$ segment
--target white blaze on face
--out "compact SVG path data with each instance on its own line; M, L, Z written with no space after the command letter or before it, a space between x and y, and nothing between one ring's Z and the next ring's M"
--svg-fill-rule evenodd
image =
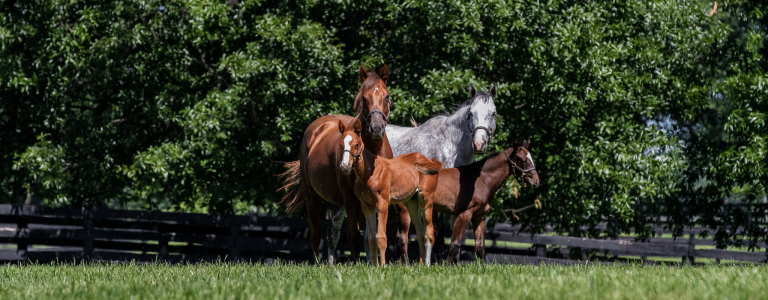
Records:
M531 152L527 152L527 157L530 161L532 165L532 167L535 167L535 165L532 159L532 157L530 153Z
M482 98L475 100L471 108L473 127L482 126L492 130L495 128L495 119L492 115L496 112L496 108L490 96L485 103ZM490 138L484 130L476 130L475 135L476 139L483 137Z
M350 142L352 141L352 137L351 135L347 135L344 139L344 150L349 151L351 150ZM351 153L345 152L343 154L342 161L342 165L349 165Z

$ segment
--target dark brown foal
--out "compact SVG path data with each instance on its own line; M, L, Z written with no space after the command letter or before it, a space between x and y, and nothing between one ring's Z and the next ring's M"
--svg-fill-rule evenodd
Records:
M452 263L460 248L459 242L469 222L472 222L475 240L475 249L478 259L484 259L485 249L484 239L486 215L490 209L495 194L509 177L514 175L523 179L525 183L535 187L539 186L539 178L530 154L527 150L528 142L520 146L516 142L514 147L509 148L502 152L471 164L455 168L443 169L439 171L438 181L434 203L434 211L449 214L456 216L450 247L450 251L447 261Z

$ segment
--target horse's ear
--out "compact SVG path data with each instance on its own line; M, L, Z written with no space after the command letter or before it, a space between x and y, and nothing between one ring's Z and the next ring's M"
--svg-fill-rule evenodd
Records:
M388 78L388 69L386 65L386 64L380 69L379 74L380 77L384 82L386 85Z
M344 132L346 128L345 127L345 126L341 120L338 121L339 130L342 134Z
M522 146L524 148L528 149L530 144L530 139L528 140L523 141Z
M470 84L469 90L470 94L470 98L474 98L476 96L477 92L476 87L475 89L474 85Z
M362 127L361 122L359 119L355 119L354 126L353 128L355 132L359 135L362 131Z
M367 79L368 73L363 66L360 66L359 71L360 78L361 82L363 82Z
M491 89L490 92L490 93L492 97L492 98L496 99L497 95L497 86L494 84Z

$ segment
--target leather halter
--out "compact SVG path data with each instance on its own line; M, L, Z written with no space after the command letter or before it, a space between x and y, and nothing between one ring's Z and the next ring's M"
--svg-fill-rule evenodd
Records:
M487 127L481 126L477 126L472 132L472 136L474 139L474 133L479 129L485 130L488 135L489 139L489 143L494 131L489 130Z
M372 109L367 116L365 115L363 115L366 122L368 122L372 115L375 113L381 114L385 121L386 122L388 123L389 121L389 116L384 114L381 110L377 109ZM363 105L364 109L367 106L364 102Z
M515 163L510 158L506 153L507 152L502 152L505 156L510 164L522 173L521 174L519 177L519 178L523 178L526 174L527 173L536 169L535 166L535 165L532 167L528 169L525 169L525 170L521 168ZM517 176L516 173L515 176Z
M489 138L488 142L490 143L492 136L495 130L495 126L493 131L484 126L477 126L473 129L471 133L471 137L474 138L475 132L479 129L481 129L487 132ZM470 119L472 114L471 111L470 111L467 116L467 119ZM495 119L494 122L495 124Z
M342 157L345 153L349 152L352 157L354 157L353 163L352 163L353 165L357 163L362 153L363 149L363 147L360 147L360 150L356 155L354 154L349 150L343 150L342 155Z

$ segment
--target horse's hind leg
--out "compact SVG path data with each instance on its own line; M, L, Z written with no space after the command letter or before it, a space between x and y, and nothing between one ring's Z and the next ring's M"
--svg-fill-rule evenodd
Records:
M410 217L409 219L411 220L416 230L418 243L420 252L420 262L423 263L426 256L425 241L425 230L422 218L421 218L419 213L420 211L418 201L416 198L419 196L414 196L414 198L405 202L404 204L407 208L407 212L409 213Z
M319 263L321 256L319 249L321 238L321 219L324 211L323 208L323 201L313 191L307 200L305 207L310 226L310 244L314 255L315 263Z
M336 250L339 238L340 238L340 230L343 223L344 218L346 215L344 207L340 207L339 209L337 205L331 205L332 209L331 224L332 225L329 229L327 238L328 258L328 263L331 267L335 264L336 260Z
M396 204L399 218L397 241L396 242L396 254L400 261L407 265L409 262L408 251L409 235L409 231L412 220L412 216L410 212L411 208L403 203L398 203L400 204Z
M424 232L425 240L424 244L425 250L425 257L427 266L429 266L431 261L431 256L432 248L435 242L433 220L432 216L433 212L433 207L434 191L426 197L419 197L420 205L419 204L420 210L419 212L423 218L425 225L425 234Z
M363 218L361 213L360 202L357 198L353 197L345 200L345 208L347 216L347 237L350 254L350 261L356 264L359 259L360 247L364 243L364 239L360 232L360 223Z

